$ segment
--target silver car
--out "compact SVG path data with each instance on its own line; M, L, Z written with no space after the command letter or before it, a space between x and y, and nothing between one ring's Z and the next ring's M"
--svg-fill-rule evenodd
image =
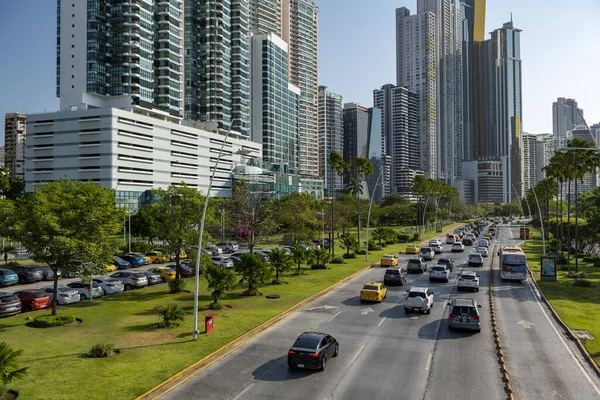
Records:
M474 299L468 298L456 298L450 303L451 309L449 315L449 323L448 328L449 330L458 329L464 329L479 332L481 331L481 326L479 308L480 307Z
M100 285L105 295L113 294L118 293L124 291L124 285L120 280L106 276L94 277L93 280L94 282Z
M67 286L57 286L57 303L60 305L71 304L80 301L81 297L79 292L76 290ZM52 300L53 297L53 286L45 286L39 289L48 294Z
M213 264L217 266L219 266L227 268L233 268L234 263L233 262L229 257L217 256L212 256L211 259L213 260Z
M145 274L139 271L133 271L122 271L116 272L109 276L123 282L125 290L130 290L134 288L139 288L148 286L148 280Z
M80 294L80 298L82 301L90 298L90 284L81 281L77 282L68 283L67 286L78 291ZM102 288L98 283L94 282L92 286L92 292L91 296L94 298L100 297L104 295L104 292Z

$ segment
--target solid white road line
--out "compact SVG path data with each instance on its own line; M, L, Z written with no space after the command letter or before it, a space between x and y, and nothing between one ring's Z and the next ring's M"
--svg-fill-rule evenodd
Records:
M239 392L238 393L237 395L231 398L231 400L238 400L248 391L257 383L254 381L249 384Z
M342 311L338 311L338 312L328 319L326 322L330 322L331 321L340 314L342 313Z
M383 317L380 322L379 322L377 326L380 327L387 318L388 317Z
M429 352L429 353L425 369L427 372L430 369L433 355L433 352Z

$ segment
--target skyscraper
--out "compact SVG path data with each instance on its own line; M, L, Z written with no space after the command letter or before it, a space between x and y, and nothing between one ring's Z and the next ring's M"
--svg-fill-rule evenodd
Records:
M537 144L538 140L536 135L527 133L523 133L523 150L524 180L524 187L526 191L537 184L537 169L538 171L537 163L538 159L537 154L538 149Z
M420 167L424 172L426 177L436 179L438 178L437 131L437 96L436 31L435 15L429 11L411 16L407 8L403 7L396 9L396 72L397 86L404 86L419 95L419 141Z
M97 106L107 99L119 101L123 104L157 109L178 117L183 116L183 0L98 0L65 2L57 1L57 95L60 99L60 110Z
M250 29L252 33L262 34L273 33L282 38L282 0L250 0Z
M26 116L18 113L8 113L5 115L4 146L4 165L8 168L11 175L24 178L25 172L25 157L26 135Z
M543 168L549 165L551 159L555 152L556 146L556 140L552 134L537 134L536 149L536 184L547 176Z
M319 151L319 170L324 179L327 195L329 196L333 193L332 188L336 192L344 188L342 178L336 172L332 175L329 163L329 157L332 151L343 154L343 100L342 96L328 91L326 86L319 86L318 109Z
M578 125L584 121L583 110L578 108L578 104L575 99L557 98L557 101L552 104L553 134L557 141L557 145L560 147L566 146L568 138L568 132L574 129Z

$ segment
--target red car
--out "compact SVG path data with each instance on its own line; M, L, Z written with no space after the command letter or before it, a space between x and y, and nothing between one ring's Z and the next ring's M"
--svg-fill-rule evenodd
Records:
M15 294L21 301L21 306L22 312L34 311L42 309L51 307L51 299L48 294L37 289L30 289L17 292Z

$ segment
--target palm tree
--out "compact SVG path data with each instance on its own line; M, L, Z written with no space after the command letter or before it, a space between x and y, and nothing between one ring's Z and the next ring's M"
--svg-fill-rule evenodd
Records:
M275 280L272 282L277 284L282 283L279 279L279 274L285 272L290 269L294 262L289 254L284 249L274 248L269 254L269 261L272 267L276 274Z
M357 248L358 244L358 242L356 238L352 236L348 235L344 235L340 241L341 243L342 248L346 250L346 254L349 255L351 250L353 251Z
M565 153L555 152L550 161L548 166L544 167L543 169L549 177L555 179L559 186L557 201L556 216L557 220L556 222L555 237L557 240L557 244L556 253L563 253L563 249L562 245L563 241L563 220L564 198L563 192L566 179L565 171L568 166L566 156L565 158ZM560 220L558 219L559 209L560 204Z
M292 258L293 262L297 265L297 275L300 275L301 269L301 264L306 263L308 258L308 252L306 248L302 246L298 245L296 245L292 250Z
M334 215L335 185L334 179L334 175L336 174L341 177L349 167L349 163L345 162L340 154L334 151L332 151L329 158L329 162L331 169L331 232L330 243L334 243L335 220ZM335 246L331 246L332 257L335 257ZM300 270L298 266L298 273Z
M357 239L360 247L361 222L360 211L360 196L364 195L363 182L363 178L373 173L373 167L367 158L359 157L355 157L352 167L354 176L351 180L348 186L350 194L352 194L356 199L358 227L358 235Z
M208 282L208 289L212 290L211 295L214 301L209 306L210 309L221 309L222 306L219 302L220 298L228 291L234 289L237 285L237 278L233 271L226 268L216 266L211 264L206 270L205 276Z
M7 385L13 382L13 380L21 378L27 373L27 367L23 368L18 368L18 357L22 355L23 350L14 350L4 341L0 343L0 397L8 391Z

